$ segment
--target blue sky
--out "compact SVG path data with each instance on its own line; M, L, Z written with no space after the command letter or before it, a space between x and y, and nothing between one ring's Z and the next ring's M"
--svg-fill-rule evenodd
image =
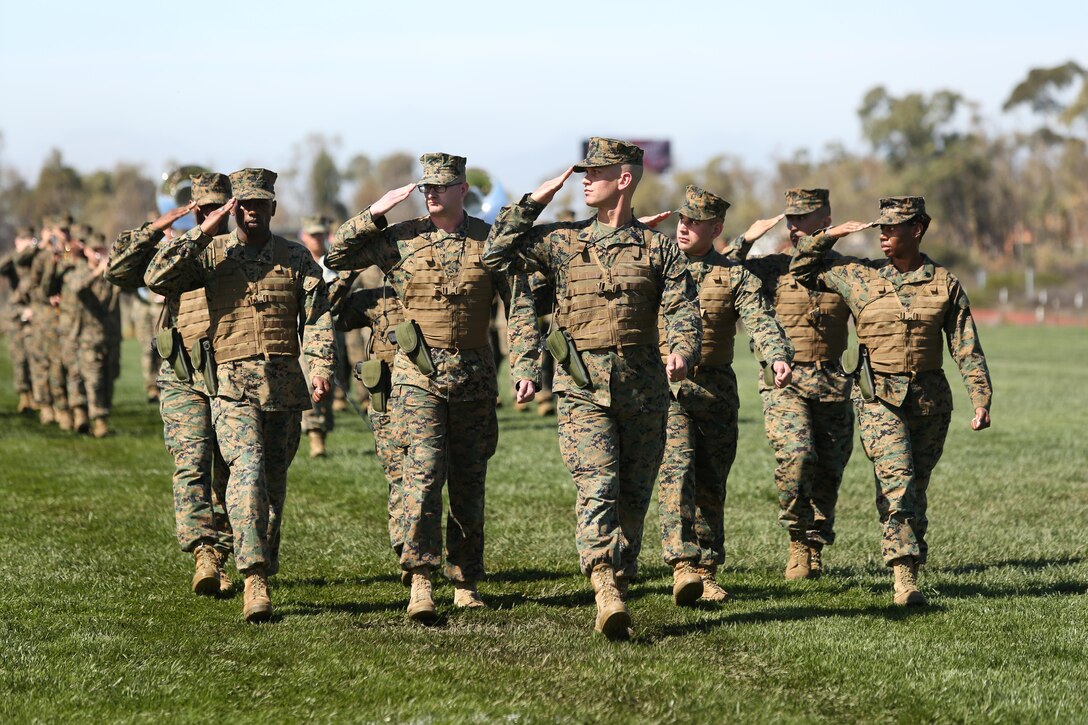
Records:
M865 91L881 83L893 93L951 88L978 102L999 130L1030 123L1026 114L1001 115L1000 104L1029 68L1074 60L1088 66L1088 2L916 2L896 5L870 2L680 3L643 2L437 3L420 0L374 7L364 2L223 3L65 2L0 0L0 162L33 179L50 148L60 148L69 162L84 171L129 160L156 174L172 159L229 171L249 164L283 170L307 133L339 137L338 157L360 152L376 157L395 150L463 153L518 195L577 159L580 140L588 135L671 139L677 164L690 168L721 152L739 155L752 165L765 166L803 146L818 151L830 140L861 147L857 108Z

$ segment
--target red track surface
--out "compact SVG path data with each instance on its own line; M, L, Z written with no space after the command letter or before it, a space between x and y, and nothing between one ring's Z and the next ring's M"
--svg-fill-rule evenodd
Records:
M1020 326L1030 326L1041 325L1067 327L1088 327L1088 316L1080 316L1066 315L1046 310L1041 323L1034 311L987 309L972 308L972 313L977 323L986 325L1005 324Z

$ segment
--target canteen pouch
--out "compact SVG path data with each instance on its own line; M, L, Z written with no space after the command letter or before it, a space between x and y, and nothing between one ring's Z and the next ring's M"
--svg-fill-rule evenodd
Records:
M407 320L397 325L395 330L397 344L401 349L424 375L430 376L435 372L433 361L425 340L415 320Z
M354 373L355 377L362 382L370 394L371 408L380 413L386 413L388 401L391 390L391 372L388 365L384 361L377 359L356 362Z
M548 334L546 342L549 351L555 360L572 379L577 387L581 389L588 389L592 387L592 382L573 340L567 331L563 329L557 329Z
M168 361L171 365L178 381L188 383L192 381L192 373L185 356L179 333L175 327L166 327L159 331L154 338L154 345L160 357Z
M848 347L842 354L840 358L840 364L845 374L855 380L864 402L872 402L875 398L875 382L866 346L860 344L856 347Z
M209 396L216 396L218 388L215 363L210 340L206 337L200 339L194 346L192 352L192 360L195 370L202 373L205 386Z
M759 350L756 346L753 338L749 338L749 347L755 358L759 364L761 369L761 378L764 384L768 387L774 387L774 371L772 365L768 364Z

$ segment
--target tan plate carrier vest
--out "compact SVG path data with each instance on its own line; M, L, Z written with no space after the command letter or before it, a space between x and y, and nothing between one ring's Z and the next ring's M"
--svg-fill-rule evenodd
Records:
M291 268L287 245L281 238L274 236L270 243L275 245L272 266L255 282L250 282L246 277L242 261L226 256L224 242L216 240L212 247L214 275L207 288L207 298L213 337L212 341L216 362L220 363L259 357L267 359L278 356L298 357L300 353L299 328L298 284L297 271Z
M569 231L567 255L573 253L568 260L565 293L556 312L557 324L568 331L580 351L619 349L626 346L651 345L656 342L659 301L656 281L649 254L648 232L643 232L644 245L627 244L612 247L614 258L611 268L605 268L593 244L585 243L579 254L575 251L575 230Z
M181 336L185 349L191 352L195 345L200 339L209 335L210 319L206 294L204 289L197 289L182 293L177 303L177 310L175 318L175 325Z
M798 283L791 273L781 275L774 293L774 305L777 317L795 348L794 361L801 363L837 361L847 346L850 309L839 294L831 292L813 292Z
M860 310L856 324L859 343L867 346L873 371L886 374L910 374L941 369L943 361L943 322L950 299L948 291L948 276L946 270L935 266L934 277L923 284L917 284L918 291L909 309L903 305L892 283L882 278L874 291L875 297Z
M391 366L398 346L388 340L387 333L404 320L403 308L392 287L385 287L380 292L381 296L376 300L368 317L371 322L371 334L367 359L379 359Z
M703 323L702 352L698 366L703 367L724 366L733 363L737 319L732 286L727 268L715 265L709 270L699 286L699 299L701 319ZM664 319L659 314L658 329L659 342L662 359L666 358L670 351L665 338Z
M404 289L404 316L416 321L429 347L464 350L481 348L487 346L494 290L489 273L484 269L482 261L483 241L466 238L461 267L455 279L451 280L437 259L434 246L422 249L408 258L405 268L410 278Z

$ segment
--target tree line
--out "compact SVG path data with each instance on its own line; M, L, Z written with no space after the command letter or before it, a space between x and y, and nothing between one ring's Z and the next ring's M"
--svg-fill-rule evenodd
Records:
M929 236L948 261L991 269L998 275L1028 261L1044 275L1068 274L1071 259L1083 267L1088 229L1088 71L1073 60L1057 66L1032 69L1012 89L1002 108L1006 113L1027 109L1035 127L1027 131L998 133L973 100L954 90L896 95L879 86L867 91L856 110L866 148L854 152L836 141L817 151L802 148L768 168L757 168L728 153L715 155L699 168L677 170L661 177L647 173L636 197L636 211L643 213L678 207L688 182L709 188L731 201L726 233L742 231L751 220L780 212L782 190L796 186L823 186L832 189L835 219L872 219L879 195L923 194L935 220ZM109 237L140 222L154 209L157 181L131 162L83 174L67 164L56 149L45 160L33 184L11 169L0 166L0 249L8 248L17 225L38 223L44 215L68 210ZM306 213L323 213L339 222L370 203L386 190L410 182L417 174L417 152L397 152L374 160L361 152L338 164L338 141L315 133L295 145L291 165L280 174L287 193L281 204L280 223L290 224ZM581 202L573 188L556 201L580 212ZM487 172L476 170L470 179L489 184ZM508 189L512 197L529 190ZM422 212L417 203L407 214Z

